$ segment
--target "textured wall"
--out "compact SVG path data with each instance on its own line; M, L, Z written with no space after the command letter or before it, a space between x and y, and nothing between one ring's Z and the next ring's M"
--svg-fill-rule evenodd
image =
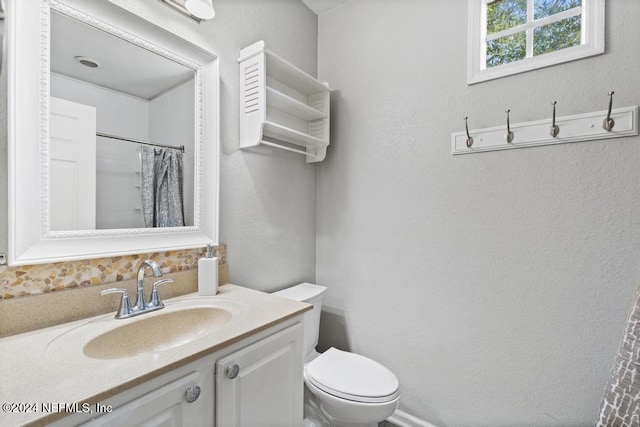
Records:
M310 73L315 74L317 57L317 17L298 0L215 0L216 18L210 21L198 24L157 1L111 0L115 3L189 39L194 43L209 48L220 56L221 123L220 241L227 244L229 260L230 281L262 290L270 290L305 280L313 280L315 273L315 207L316 177L314 165L306 165L302 156L271 150L239 151L238 104L238 65L236 60L240 49L261 39L265 40L268 48ZM6 113L0 116L0 167L6 164ZM6 208L0 211L0 252L6 251ZM0 206L6 206L6 167L0 168ZM6 72L0 81L0 106L6 105Z
M329 287L323 326L324 346L335 342L381 361L398 375L402 389L401 408L435 424L450 426L574 426L593 425L640 276L640 137L452 157L450 153L450 133L464 130L463 116L469 116L472 129L503 125L505 108L510 108L512 123L549 118L551 101L557 100L559 116L607 109L607 91L616 90L615 106L638 105L640 98L638 79L640 43L636 22L640 19L640 3L634 0L607 1L607 49L603 55L471 86L466 85L467 2L424 0L356 0L319 17L319 77L332 85L332 139L327 158L318 168L317 237L317 282Z

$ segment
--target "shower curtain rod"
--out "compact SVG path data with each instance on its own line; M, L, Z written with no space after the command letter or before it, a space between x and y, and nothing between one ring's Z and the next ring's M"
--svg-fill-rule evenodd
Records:
M104 133L96 132L96 136L104 137L114 139L131 142L139 144L147 145L178 150L184 153L185 151L185 145L176 146L166 145L149 142L148 141L132 139Z

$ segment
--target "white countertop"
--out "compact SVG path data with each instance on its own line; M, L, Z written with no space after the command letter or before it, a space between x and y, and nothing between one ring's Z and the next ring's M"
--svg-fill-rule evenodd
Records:
M0 404L24 404L22 408L12 407L8 413L5 405L0 413L0 426L26 425L45 425L55 419L62 418L59 413L42 413L40 404L45 403L88 403L93 405L144 382L212 353L279 323L296 316L310 309L310 305L230 284L220 286L219 294L214 297L200 297L195 293L164 301L167 309L173 304L186 304L187 299L195 301L199 298L215 298L228 301L239 308L229 323L194 341L153 354L145 353L121 359L101 360L87 357L81 352L87 336L123 325L127 322L162 314L165 309L124 320L114 319L114 313L89 318L0 339L0 364L2 368L2 377L0 381Z

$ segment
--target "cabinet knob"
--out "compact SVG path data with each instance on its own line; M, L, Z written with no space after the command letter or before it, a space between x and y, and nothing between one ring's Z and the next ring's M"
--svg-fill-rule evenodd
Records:
M198 398L201 392L201 390L199 386L195 386L191 387L187 387L185 394L185 399L188 403L192 403L196 401Z
M232 366L230 366L226 368L226 373L228 377L228 378L232 379L236 378L239 373L240 369L239 365L235 364Z

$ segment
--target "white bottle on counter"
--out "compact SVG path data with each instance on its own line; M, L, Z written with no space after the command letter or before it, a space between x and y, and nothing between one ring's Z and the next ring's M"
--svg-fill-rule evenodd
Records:
M211 245L207 245L207 253L205 258L200 258L198 261L198 294L201 296L213 296L217 294L218 288L218 257L212 257Z

